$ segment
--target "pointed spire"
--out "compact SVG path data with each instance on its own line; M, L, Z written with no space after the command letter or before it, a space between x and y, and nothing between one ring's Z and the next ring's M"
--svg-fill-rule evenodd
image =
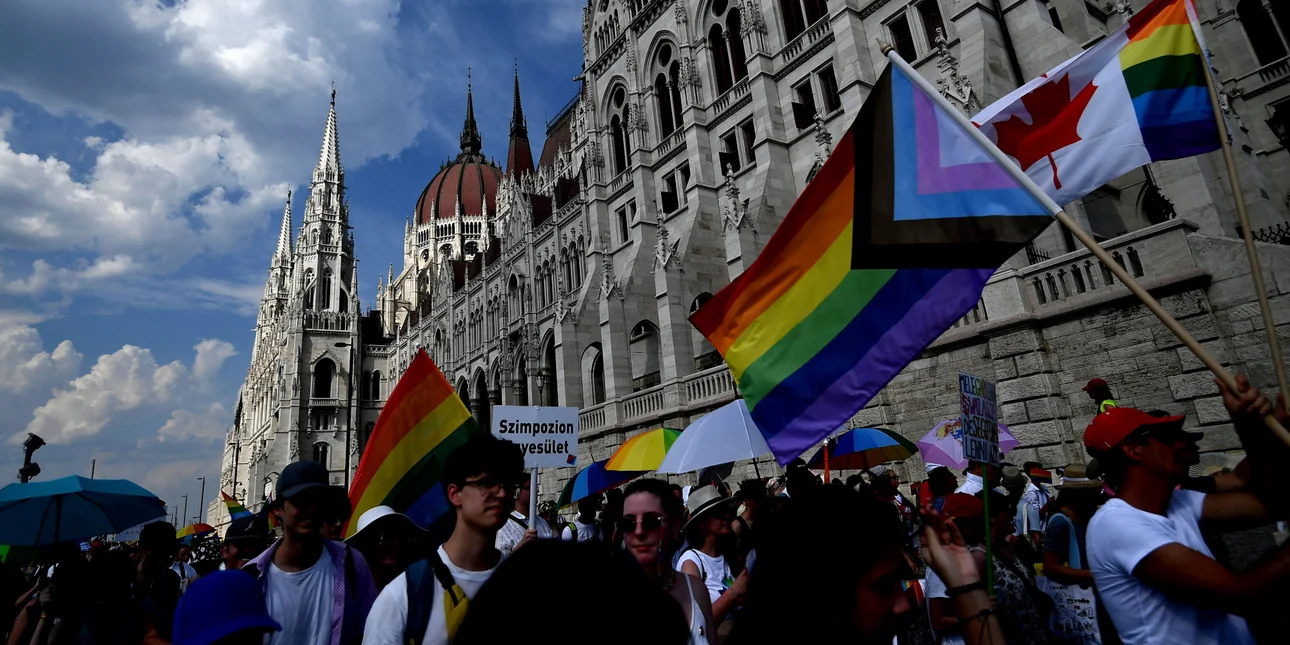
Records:
M460 138L461 154L478 154L482 146L480 134L476 123L473 106L472 86L470 72L468 67L467 106L465 120Z
M510 128L510 134L512 138L519 137L527 139L527 126L522 110L521 97L518 73L518 62L516 58L514 65L513 102L513 113Z
M319 160L314 172L314 181L339 181L343 172L340 161L340 157L335 104L335 86L333 81L330 105L321 147Z
M535 169L528 137L526 122L523 114L518 75L518 64L516 60L513 93L513 113L511 124L505 173L509 176L517 177L525 173L532 173Z
M292 222L291 202L292 196L292 192L289 187L286 200L286 204L283 215L277 247L274 256L285 259L290 258L292 251L292 247L290 238Z

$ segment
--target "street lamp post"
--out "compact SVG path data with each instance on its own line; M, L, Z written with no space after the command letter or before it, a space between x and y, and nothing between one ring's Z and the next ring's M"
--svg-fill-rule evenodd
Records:
M350 348L349 368L347 378L347 404L349 417L346 427L344 452L345 456L345 463L344 480L346 493L349 489L351 465L351 435L353 427L356 422L356 414L354 396L354 356L357 350L353 343L337 342L333 344L337 348Z
M188 495L182 495L184 502L184 507L183 518L187 518L188 504ZM176 528L181 528L180 526Z
M205 490L206 476L196 478L201 481L201 496L199 504L199 516L201 521L204 522L205 506L204 488Z

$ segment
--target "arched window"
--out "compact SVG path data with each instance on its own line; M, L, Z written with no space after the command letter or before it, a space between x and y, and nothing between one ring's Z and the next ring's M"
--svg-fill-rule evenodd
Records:
M740 12L736 9L731 9L726 19L728 39L728 51L732 67L733 77L736 81L746 79L748 75L746 54L743 43Z
M680 91L680 66L678 61L673 61L670 66L668 74L671 99L674 113L674 118L678 128L683 124L683 116Z
M668 80L665 74L660 73L656 76L654 87L656 106L659 118L660 137L671 134L676 128L673 116L673 112L668 85Z
M545 264L546 282L547 295L546 296L546 301L548 305L554 303L556 294L555 291L555 275L554 268L549 262Z
M651 321L642 321L633 327L629 340L629 351L632 367L632 379L633 391L638 391L653 387L661 383L661 362L660 339L657 327Z
M319 232L316 228L311 231L310 239L312 244L316 246L318 243L319 237Z
M1264 0L1242 0L1237 4L1236 11L1240 22L1260 66L1268 65L1287 56L1287 46L1282 36L1290 37L1290 8L1285 1L1279 0L1268 3ZM1271 15L1267 12L1270 7Z
M332 398L333 382L336 370L334 362L327 358L323 358L315 364L313 372L313 398Z
M785 33L786 42L794 39L803 33L806 29L828 13L826 0L779 0Z
M318 298L319 310L325 310L330 309L331 301L332 274L330 269L325 269L320 280Z
M721 24L713 24L708 33L708 43L712 53L712 63L715 74L717 93L721 94L732 88L733 82L726 41Z
M614 174L616 175L625 171L627 163L626 156L626 136L622 121L618 115L613 115L610 121L610 131L613 161L613 166Z
M582 381L584 405L597 405L605 402L605 385L603 360L599 344L594 343L584 351L582 362Z
M330 446L324 442L318 442L313 447L313 460L326 468L330 469Z
M382 399L381 388L382 377L380 371L373 371L371 377L371 385L370 396L371 400L378 401Z
M321 244L326 245L330 245L332 242L332 236L331 227L324 225L321 229Z

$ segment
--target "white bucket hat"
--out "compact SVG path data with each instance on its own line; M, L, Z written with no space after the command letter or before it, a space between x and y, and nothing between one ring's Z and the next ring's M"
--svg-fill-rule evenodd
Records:
M372 508L363 513L360 517L357 524L357 531L344 542L352 544L366 539L366 535L374 532L365 530L385 518L391 518L381 523L387 523L403 525L414 535L426 533L425 529L417 525L412 519L405 515L397 512L389 506L381 505Z

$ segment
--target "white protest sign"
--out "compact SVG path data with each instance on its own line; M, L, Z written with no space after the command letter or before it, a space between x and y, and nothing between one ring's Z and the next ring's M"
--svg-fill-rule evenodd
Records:
M517 406L492 406L493 424L492 435L519 445L524 452L526 468L577 466L578 409L573 407Z
M993 464L1000 463L995 383L967 373L959 373L960 384L963 448L967 460Z

